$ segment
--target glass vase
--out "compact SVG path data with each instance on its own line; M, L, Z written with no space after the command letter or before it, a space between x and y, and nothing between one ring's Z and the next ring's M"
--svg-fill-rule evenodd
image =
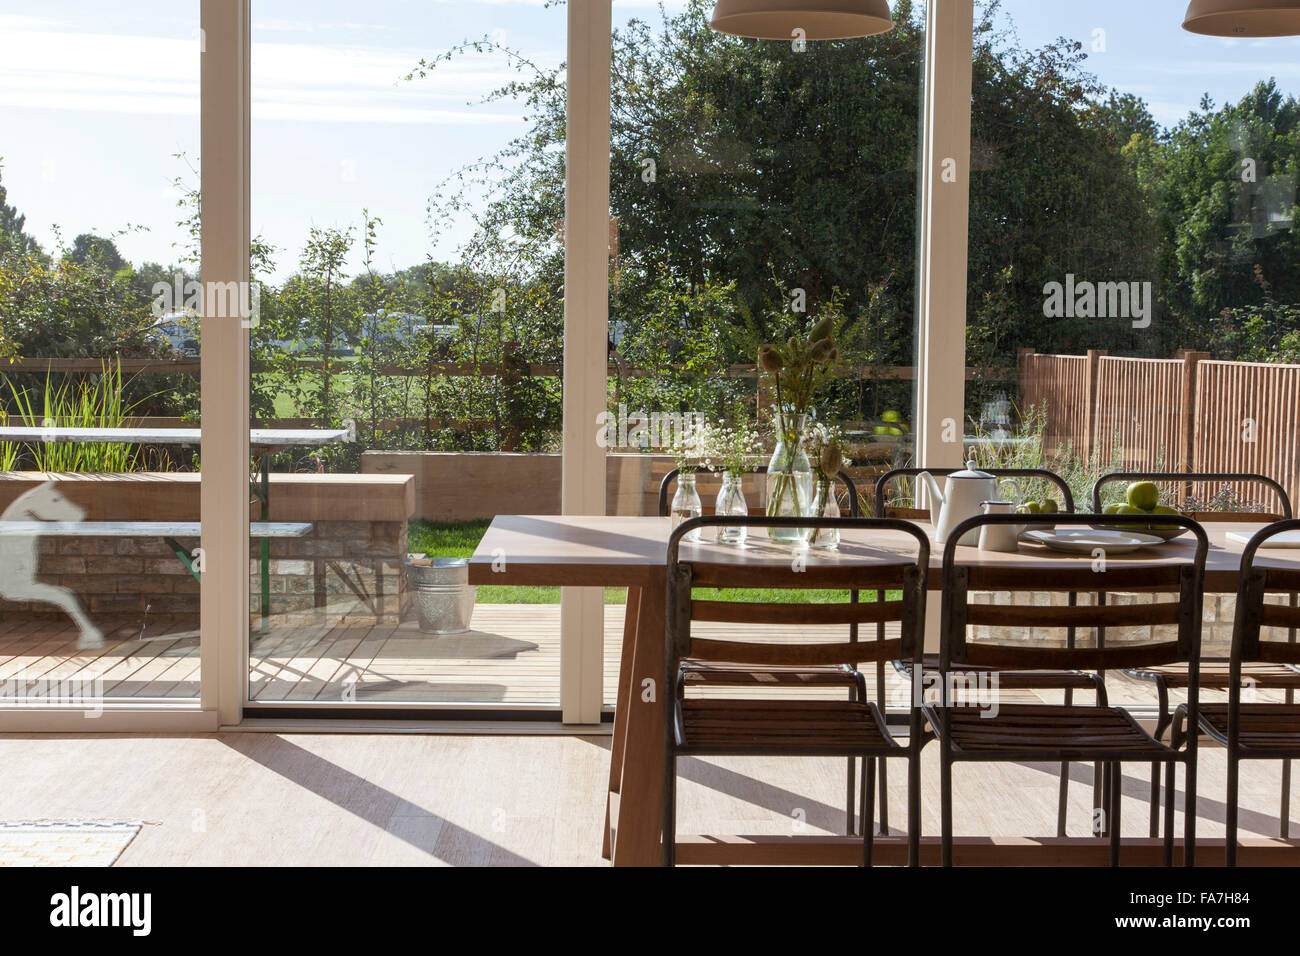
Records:
M767 517L806 517L810 512L813 487L811 467L804 446L807 416L778 413L774 419L776 431L776 445L769 463L766 478L767 505L766 511ZM803 545L808 529L797 528L769 528L769 537L776 542Z
M743 489L742 476L737 474L723 473L722 484L715 503L715 514L721 516L748 517L749 512ZM720 544L739 545L745 541L747 530L744 526L720 526L717 539Z
M817 481L811 512L813 516L837 520L841 515L833 481L826 479ZM838 528L809 528L807 542L810 548L833 550L838 548L840 540L840 532Z
M702 516L702 503L698 493L695 473L681 472L677 478L676 491L670 507L671 525L675 529L685 521ZM698 529L685 536L687 541L700 541Z

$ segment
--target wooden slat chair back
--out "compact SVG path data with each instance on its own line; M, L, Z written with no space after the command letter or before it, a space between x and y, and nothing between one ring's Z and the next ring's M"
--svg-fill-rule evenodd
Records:
M877 517L894 517L929 521L930 513L927 509L888 504L892 486L902 481L912 481L915 491L915 479L924 471L941 478L961 469L953 468L924 469L917 467L889 470L878 478L874 487L874 512ZM1095 674L1056 671L1022 675L1016 679L1023 685L1045 690L1061 690L1067 704L1072 703L1075 690L1091 690L1102 700L1105 693L1103 678ZM1060 494L1064 513L1075 513L1076 504L1070 484L1059 475L1049 470L1037 468L992 468L984 470L999 480L1041 481ZM1057 823L1057 835L1065 838L1067 831L1070 778L1069 763L1063 763L1060 769ZM877 675L878 692L883 694L884 675L882 668ZM1098 769L1094 774L1094 788L1100 792L1101 774ZM906 668L900 665L906 676L911 676ZM1071 594L1071 604L1076 599Z
M964 665L1005 669L1060 669L1103 670L1181 662L1195 667L1199 654L1202 592L1208 537L1196 520L1183 516L1161 516L1166 523L1188 527L1197 542L1192 560L1158 567L1142 566L1114 557L1098 569L1093 558L1071 561L1064 557L1062 572L1026 577L1009 569L957 563L957 545L963 535L987 525L1024 523L1023 515L986 515L966 520L949 535L944 552L940 669ZM1094 629L1175 626L1175 639L1096 646L1055 646L968 640L967 627L981 625L991 628L1014 627ZM978 604L969 602L969 591L1069 592L1078 590L1177 593L1177 599L1129 605L1097 604L1050 605ZM1150 520L1141 516L1107 516L1107 527L1137 529ZM1096 522L1094 515L1059 515L1055 522L1058 527L1089 526Z
M669 546L669 665L675 687L677 667L682 660L723 662L759 666L848 666L915 656L919 621L923 614L925 578L929 554L928 537L912 523L897 519L726 518L708 517L686 522L673 532ZM786 527L897 532L917 542L915 559L901 555L887 563L839 559L834 565L774 567L692 563L680 561L681 541L690 530L726 525L760 529ZM798 626L898 623L899 635L882 641L839 641L825 644L800 641L774 643L694 638L690 624L694 622ZM695 600L692 589L760 588L782 590L871 590L902 593L897 601L784 604Z
M1202 523L1243 521L1266 523L1293 517L1293 506L1289 495L1279 481L1258 473L1122 471L1103 474L1092 487L1091 496L1093 512L1102 512L1103 490L1106 485L1149 480L1162 487L1176 486L1184 496L1191 491L1193 484L1220 483L1240 489L1244 486L1253 486L1271 495L1276 507L1275 512L1240 511L1205 511L1187 512L1188 516ZM1131 676L1154 684L1159 702L1159 713L1155 736L1159 737L1173 724L1174 712L1170 702L1171 692L1186 688L1188 676L1184 668L1167 666L1128 671ZM1247 668L1246 676L1259 688L1283 689L1288 703L1294 702L1294 690L1300 675L1276 668L1256 664ZM1228 691L1227 656L1219 655L1201 657L1200 683L1203 690ZM1283 763L1280 796L1279 828L1281 838L1289 838L1290 795L1292 772L1291 761ZM1151 790L1150 836L1159 836L1160 802L1160 767L1153 767Z
M958 562L958 541L985 526L1021 524L1023 515L982 515L960 523L949 535L943 552L938 703L927 702L926 714L940 737L944 860L951 862L951 766L956 761L1092 760L1105 767L1103 806L1113 865L1119 862L1120 763L1133 760L1168 764L1172 789L1174 763L1185 764L1187 801L1185 863L1194 863L1195 823L1195 734L1183 748L1167 747L1148 735L1123 708L1038 704L997 704L995 719L980 720L990 704L985 698L956 700L966 668L1000 671L1043 669L1098 671L1179 663L1189 668L1188 713L1193 726L1196 721L1203 585L1209 537L1196 521L1181 515L1161 519L1188 529L1196 541L1189 559L1157 566L1118 556L1100 561L1094 556L1061 557L1061 569L1029 575L1010 567ZM1153 592L1153 601L1128 605L1016 603L1015 594L1084 592ZM996 632L1006 628L1030 628L1072 635L1088 629L1097 636L1091 644L1078 641L1007 640ZM1109 644L1102 638L1107 629L1152 627L1151 639ZM1011 591L1010 604L973 603L971 591ZM1057 528L1095 524L1095 515L1057 515ZM1107 526L1137 528L1151 519L1128 515L1107 517ZM1172 804L1166 809L1166 863L1173 864ZM972 640L968 632L972 626L989 629L981 640Z
M1267 541L1278 534L1300 531L1300 520L1292 518L1268 525L1255 534L1242 553L1229 670L1229 693L1227 707L1207 706L1200 715L1200 728L1227 747L1226 863L1236 866L1239 811L1239 762L1243 758L1283 760L1283 787L1290 786L1290 760L1300 757L1300 712L1289 689L1284 704L1242 703L1243 688L1254 685L1251 664L1285 665L1289 669L1300 668L1300 643L1295 639L1300 628L1300 612L1294 597L1300 590L1300 569L1269 566L1259 555ZM1287 604L1273 603L1268 599L1275 595L1287 596ZM1287 815L1290 804L1284 799L1280 812Z
M815 674L805 669L798 671L783 669L771 672L765 676L774 683L789 686L804 686L811 680L822 686L844 685L850 695L866 695L865 685L860 678L840 668L820 667ZM738 671L735 667L710 667L708 661L699 661L687 677L714 686L751 686L754 680L753 672ZM855 758L849 758L847 762L846 785L846 832L851 835L856 831L857 777ZM681 470L674 468L661 479L658 491L658 513L660 517L669 516L670 494ZM840 471L836 478L847 492L850 518L861 517L860 501L856 484L846 472ZM881 826L887 830L887 803L882 789L881 800ZM858 640L859 627L857 621L848 621L850 641ZM748 474L764 476L768 470L766 464L751 468ZM704 516L713 515L715 508L706 500L701 501ZM750 501L751 515L762 514L762 509L756 506L756 501ZM881 760L881 786L885 786L887 781ZM857 603L858 593L855 589L852 593L852 602ZM879 694L883 699L883 684Z
M1300 519L1291 519L1271 524L1262 529L1252 538L1243 551L1231 659L1232 668L1239 669L1249 662L1300 665L1300 643L1296 643L1296 635L1300 628L1300 607L1267 601L1268 595L1284 595L1288 598L1300 590L1300 569L1273 567L1256 563L1261 548L1270 537L1290 531L1300 531ZM1240 690L1242 674L1234 669L1234 678L1229 685Z
M865 864L870 865L874 838L875 769L891 757L908 757L909 863L919 863L920 751L925 742L918 707L912 706L909 744L899 746L890 735L881 704L868 700L859 664L897 659L920 660L930 548L928 538L915 524L897 519L706 517L687 521L674 530L668 545L667 622L664 693L668 694L665 791L665 863L674 861L676 758L684 754L736 755L841 756L849 758L849 801L852 814L854 761L862 760L860 815ZM682 561L683 539L694 530L744 526L750 534L775 527L894 532L905 548L853 554L847 539L835 560L819 561L817 553L792 550L788 565ZM780 700L769 697L687 698L686 689L726 682L700 679L702 671L729 667L780 674L837 672L848 677L851 689L847 699ZM695 589L754 589L788 590L847 590L848 602L781 604L696 599ZM720 637L695 633L695 623L771 626L772 634L755 640L734 639L724 628ZM821 633L814 638L792 634L790 629L822 625L848 626L847 641ZM858 641L857 629L866 623L882 627L881 641ZM860 601L861 590L879 590L881 597L875 602ZM897 632L883 635L886 624L897 625ZM773 677L776 686L792 682Z

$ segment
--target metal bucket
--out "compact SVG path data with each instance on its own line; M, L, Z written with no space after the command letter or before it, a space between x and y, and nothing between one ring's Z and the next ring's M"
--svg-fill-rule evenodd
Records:
M419 619L419 627L422 632L438 634L454 634L468 631L478 588L468 586L468 558L408 558L406 569L413 592Z

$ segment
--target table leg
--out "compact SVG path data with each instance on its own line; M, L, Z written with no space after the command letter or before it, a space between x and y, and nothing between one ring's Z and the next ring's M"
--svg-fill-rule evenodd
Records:
M932 588L926 591L926 609L923 649L926 654L938 654L940 650L942 591Z
M636 630L641 592L641 588L629 588L627 595L614 723L611 748L609 784L609 794L618 794L620 790L626 743L628 709L623 703L632 699L633 666L636 643ZM611 859L610 831L611 815L611 801L607 795L605 825L603 838L602 857Z
M664 709L667 704L663 687L666 583L664 568L656 569L656 579L641 590L636 615L635 644L631 656L631 667L628 675L621 675L616 715L621 711L626 714L626 728L620 772L617 815L610 820L615 834L611 849L614 865L657 865L661 860L662 802L664 763Z

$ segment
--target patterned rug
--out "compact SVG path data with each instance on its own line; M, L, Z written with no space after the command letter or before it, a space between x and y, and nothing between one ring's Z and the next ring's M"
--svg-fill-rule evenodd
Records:
M29 822L0 823L0 866L58 867L63 866L111 867L141 829L141 823L117 822L106 823L92 822L39 821Z

